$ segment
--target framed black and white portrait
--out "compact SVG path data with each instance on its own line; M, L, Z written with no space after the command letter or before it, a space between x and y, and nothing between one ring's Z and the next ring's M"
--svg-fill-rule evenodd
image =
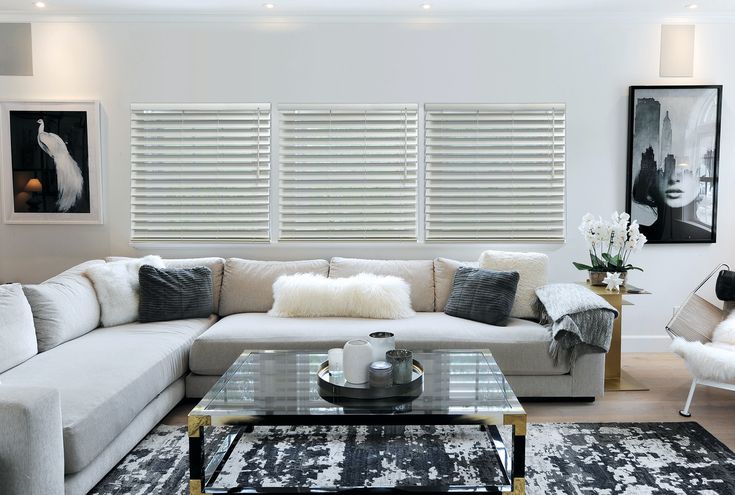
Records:
M626 208L632 220L637 220L649 243L712 243L716 241L717 201L722 85L697 85L693 86L630 86L627 185Z
M5 223L37 223L102 224L99 104L95 102L2 102L0 106L0 148L3 215Z

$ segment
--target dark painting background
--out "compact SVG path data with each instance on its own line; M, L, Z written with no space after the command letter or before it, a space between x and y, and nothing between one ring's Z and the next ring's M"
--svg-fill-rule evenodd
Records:
M82 173L84 184L81 198L77 202L67 213L90 213L89 168L89 148L87 126L87 114L83 111L10 111L10 136L14 202L16 214L29 212L28 200L33 200L38 206L37 213L53 213L58 212L56 204L58 194L54 159L45 153L38 144L37 139L39 125L36 120L43 119L45 132L56 134L63 140L69 153L77 163ZM24 190L28 182L31 178L38 178L44 187L41 193L31 193Z

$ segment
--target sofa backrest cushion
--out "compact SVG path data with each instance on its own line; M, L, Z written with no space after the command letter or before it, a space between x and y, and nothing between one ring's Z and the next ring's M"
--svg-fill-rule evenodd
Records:
M477 261L459 261L440 257L433 260L435 287L435 311L439 312L443 312L453 288L453 282L456 271L461 266L477 268L479 264Z
M510 316L517 318L535 319L539 317L535 309L537 298L535 290L548 283L549 273L549 258L545 253L523 252L515 252L488 250L481 254L479 262L480 268L501 271L517 271L520 277L518 283L514 305Z
M32 311L20 284L0 285L0 373L12 368L36 355L38 351Z
M193 268L199 266L203 266L209 268L212 274L212 292L213 298L212 309L212 313L217 313L219 309L220 295L224 270L225 259L217 257L205 257L203 258L171 259L163 259L166 268ZM130 259L126 257L109 257L105 260L109 262Z
M411 288L411 301L413 310L420 312L434 312L434 272L432 260L377 260L333 257L330 262L329 269L329 277L334 278L348 277L362 273L372 273L378 275L390 275L404 279Z
M225 263L219 307L219 315L224 316L237 313L266 312L272 308L274 300L273 295L273 283L282 275L290 275L298 273L310 273L327 276L329 269L329 263L325 260L281 261L260 261L235 258L228 258Z
M93 285L83 273L89 268L104 264L104 260L91 260L71 268L40 284L34 285L24 285L23 289L32 310L39 352L43 352L53 348L60 344L85 334L98 327L100 320L100 307Z

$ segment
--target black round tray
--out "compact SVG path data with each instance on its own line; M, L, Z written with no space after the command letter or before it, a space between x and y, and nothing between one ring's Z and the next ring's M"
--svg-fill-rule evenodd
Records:
M423 390L423 380L424 372L423 367L417 360L413 360L412 381L405 384L394 384L389 387L381 388L369 387L368 383L358 384L347 382L341 373L337 376L330 375L328 361L322 362L317 373L320 396L327 400L354 399L368 400L373 399L403 398L410 399L418 397Z

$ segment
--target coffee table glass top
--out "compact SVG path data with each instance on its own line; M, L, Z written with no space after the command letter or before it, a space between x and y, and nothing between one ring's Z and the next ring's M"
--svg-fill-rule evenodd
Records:
M414 352L414 357L424 368L423 392L415 399L389 399L382 401L342 401L338 403L329 402L320 396L317 374L320 365L328 359L325 352L283 351L246 352L241 355L191 413L212 418L237 416L259 418L279 416L410 415L423 415L470 418L525 413L501 371L489 351L467 350L438 350L427 352Z

